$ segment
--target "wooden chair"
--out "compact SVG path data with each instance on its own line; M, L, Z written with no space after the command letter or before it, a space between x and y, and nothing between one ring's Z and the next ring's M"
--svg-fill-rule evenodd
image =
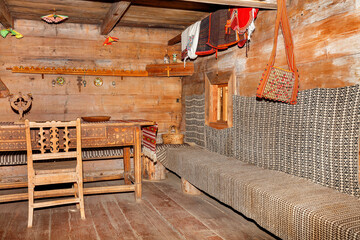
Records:
M28 178L28 198L29 202L28 223L28 227L32 227L34 208L38 208L75 203L80 208L81 218L85 219L83 191L83 174L82 165L81 142L81 133L80 118L75 121L65 122L54 121L41 123L25 121L26 134L27 154ZM64 183L73 183L74 197L69 198L55 199L34 202L34 195L36 196L35 186L43 185L62 184L62 185L53 185L57 187L63 187ZM58 196L64 195L65 189L52 189L47 191L52 191Z

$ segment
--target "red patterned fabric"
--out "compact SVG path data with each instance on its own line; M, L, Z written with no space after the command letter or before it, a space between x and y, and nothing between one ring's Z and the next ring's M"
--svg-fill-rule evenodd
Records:
M156 139L158 128L157 124L152 126L147 127L143 127L142 129L143 137L143 146L149 149L154 152L156 152Z
M230 27L234 30L235 30L240 34L244 34L251 23L257 16L259 9L254 9L254 14L252 14L252 12L253 8L232 8L234 9L229 9L231 16L231 17L228 23Z
M227 21L226 26L227 29L230 28L237 32L240 36L245 36L246 33L248 35L247 30L252 22L254 21L257 16L259 9L255 8L231 8L233 9L229 9L231 18ZM238 42L239 47L241 47L245 45L247 37L244 37L243 39Z

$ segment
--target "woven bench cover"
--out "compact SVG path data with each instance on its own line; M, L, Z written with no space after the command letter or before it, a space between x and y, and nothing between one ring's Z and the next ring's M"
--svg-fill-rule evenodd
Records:
M189 144L185 143L183 144L157 144L156 147L156 152L154 152L147 148L143 148L143 151L144 155L151 159L153 162L157 162L158 161L163 164L166 164L164 163L166 160L166 150L169 148L179 148L191 146Z
M83 149L82 151L82 155L83 159L99 158L112 157L122 156L123 154L123 148L116 147L113 147L109 148L99 148ZM25 151L22 151L18 152L0 152L0 166L19 165L26 164L27 162L27 155ZM133 148L130 148L130 153L133 153Z
M309 180L277 171L265 169L228 157L221 155L196 147L189 147L180 149L169 148L166 153L165 167L183 177L195 186L242 213L248 217L253 219L261 226L283 239L360 239L360 202L357 198L314 183Z

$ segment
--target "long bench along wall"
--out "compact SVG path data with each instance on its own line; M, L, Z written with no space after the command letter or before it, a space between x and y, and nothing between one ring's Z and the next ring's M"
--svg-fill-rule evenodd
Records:
M294 105L258 100L254 97L234 96L233 128L218 130L207 126L203 128L192 125L186 125L186 139L190 141L195 138L191 136L204 136L205 148L211 151L253 164L263 168L281 171L293 175L309 179L315 182L351 195L359 197L358 174L358 148L359 140L360 88L358 84L349 87L330 89L313 89L300 92L298 104ZM196 109L204 107L203 102L199 100L203 95L186 97L186 109ZM198 126L202 126L206 123L203 115L193 115L190 122L196 122ZM194 102L190 99L199 99ZM195 140L202 143L201 139Z

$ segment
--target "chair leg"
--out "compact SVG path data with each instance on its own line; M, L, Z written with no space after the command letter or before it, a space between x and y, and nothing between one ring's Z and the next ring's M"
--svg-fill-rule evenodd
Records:
M80 208L81 218L84 219L85 219L84 201L83 188L83 183L84 182L80 181L77 183L78 187L78 194L80 201Z
M28 191L28 206L29 204L28 213L28 228L31 228L33 223L33 218L34 206L33 208L34 200L34 186L29 186L32 184L29 184Z
M78 189L78 185L76 181L73 185L74 190L74 194L75 198L79 198L79 193L78 195L79 190ZM80 205L78 202L76 205L77 209L80 209Z

